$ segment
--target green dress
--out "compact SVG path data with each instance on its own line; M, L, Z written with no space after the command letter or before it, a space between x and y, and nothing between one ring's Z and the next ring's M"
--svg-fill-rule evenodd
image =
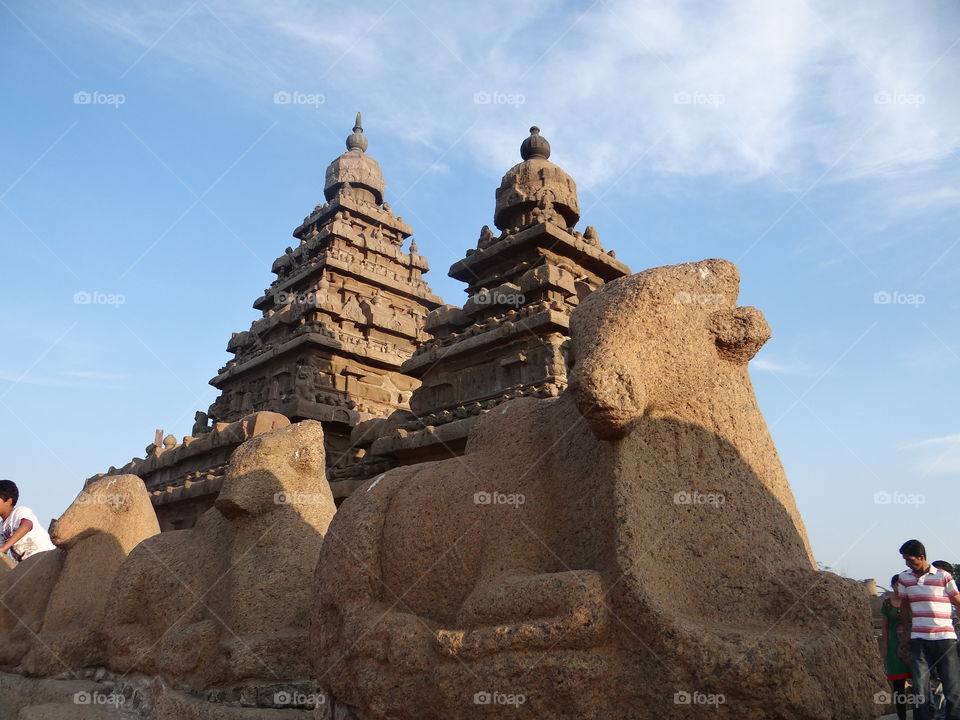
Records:
M885 666L887 678L891 680L910 678L912 673L909 665L904 662L898 655L897 649L905 629L903 627L900 609L893 606L888 598L883 601L881 611L887 627L887 645L885 649Z

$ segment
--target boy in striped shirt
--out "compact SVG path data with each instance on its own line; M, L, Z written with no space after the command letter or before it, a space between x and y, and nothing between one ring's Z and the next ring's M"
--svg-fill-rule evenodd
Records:
M899 549L908 569L900 573L896 591L902 600L903 622L911 627L910 640L914 692L921 696L914 713L915 720L929 720L933 717L930 693L930 668L935 667L941 680L946 701L946 717L950 720L960 720L960 659L956 650L957 638L952 621L951 604L960 608L960 592L954 579L948 572L932 566L926 559L925 546L916 539L905 542Z

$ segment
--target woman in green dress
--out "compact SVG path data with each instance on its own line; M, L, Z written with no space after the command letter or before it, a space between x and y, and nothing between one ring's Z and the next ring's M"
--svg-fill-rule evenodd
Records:
M881 612L884 619L883 626L883 644L886 676L893 689L893 698L897 716L899 720L906 720L907 709L905 687L906 681L912 677L910 666L899 651L903 635L909 633L909 627L903 627L900 607L901 600L897 593L898 575L894 575L891 580L892 595L883 600Z

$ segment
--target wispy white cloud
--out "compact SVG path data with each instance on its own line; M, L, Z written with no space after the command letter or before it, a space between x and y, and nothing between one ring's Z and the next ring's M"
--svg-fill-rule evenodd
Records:
M93 371L75 370L62 371L53 375L41 375L31 372L25 373L8 370L0 369L0 381L17 385L29 385L45 387L76 389L118 389L120 382L128 376L122 374Z
M750 363L750 367L763 372L767 372L780 375L793 375L810 376L815 374L815 369L808 365L797 361L791 362L779 362L764 358L754 358Z
M940 476L960 478L960 433L925 439L905 444L901 448L905 450L911 450L918 454L914 467L916 471L925 476L935 477Z
M911 193L898 199L896 204L899 209L916 212L920 212L934 208L945 207L960 209L960 188L954 187L941 186L932 188L919 192Z
M942 447L944 446L960 448L960 433L926 439L906 444L902 446L905 449L909 449L929 447Z
M831 177L888 179L936 171L960 145L960 96L955 89L957 6L928 6L922 11L901 3L869 0L840 4L817 0L728 0L715 3L608 0L585 7L554 2L491 1L470 6L414 3L311 3L301 0L265 4L251 0L210 0L200 4L151 50L221 76L225 84L244 76L243 90L276 88L279 78L292 86L364 103L364 109L406 142L442 149L462 129L479 120L463 144L478 162L498 173L515 162L522 128L537 123L554 145L556 158L579 180L597 186L618 179L643 155L641 174L720 175L742 180L775 175L800 188L830 169ZM144 47L151 46L190 4L164 12L147 3L126 4L119 15L111 2L88 3L89 21ZM523 97L523 104L474 104L478 91Z

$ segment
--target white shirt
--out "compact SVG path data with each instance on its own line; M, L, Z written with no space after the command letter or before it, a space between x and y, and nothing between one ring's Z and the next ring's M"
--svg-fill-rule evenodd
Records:
M12 546L11 551L15 559L21 561L36 553L56 549L46 530L42 527L33 511L26 507L14 506L11 513L2 523L2 534L4 543L15 533L23 520L30 520L33 526L31 530Z
M952 607L951 598L960 595L956 582L950 574L931 565L926 572L918 576L908 569L901 572L897 586L897 594L910 602L911 626L911 639L939 640L944 639L957 639L952 622Z

